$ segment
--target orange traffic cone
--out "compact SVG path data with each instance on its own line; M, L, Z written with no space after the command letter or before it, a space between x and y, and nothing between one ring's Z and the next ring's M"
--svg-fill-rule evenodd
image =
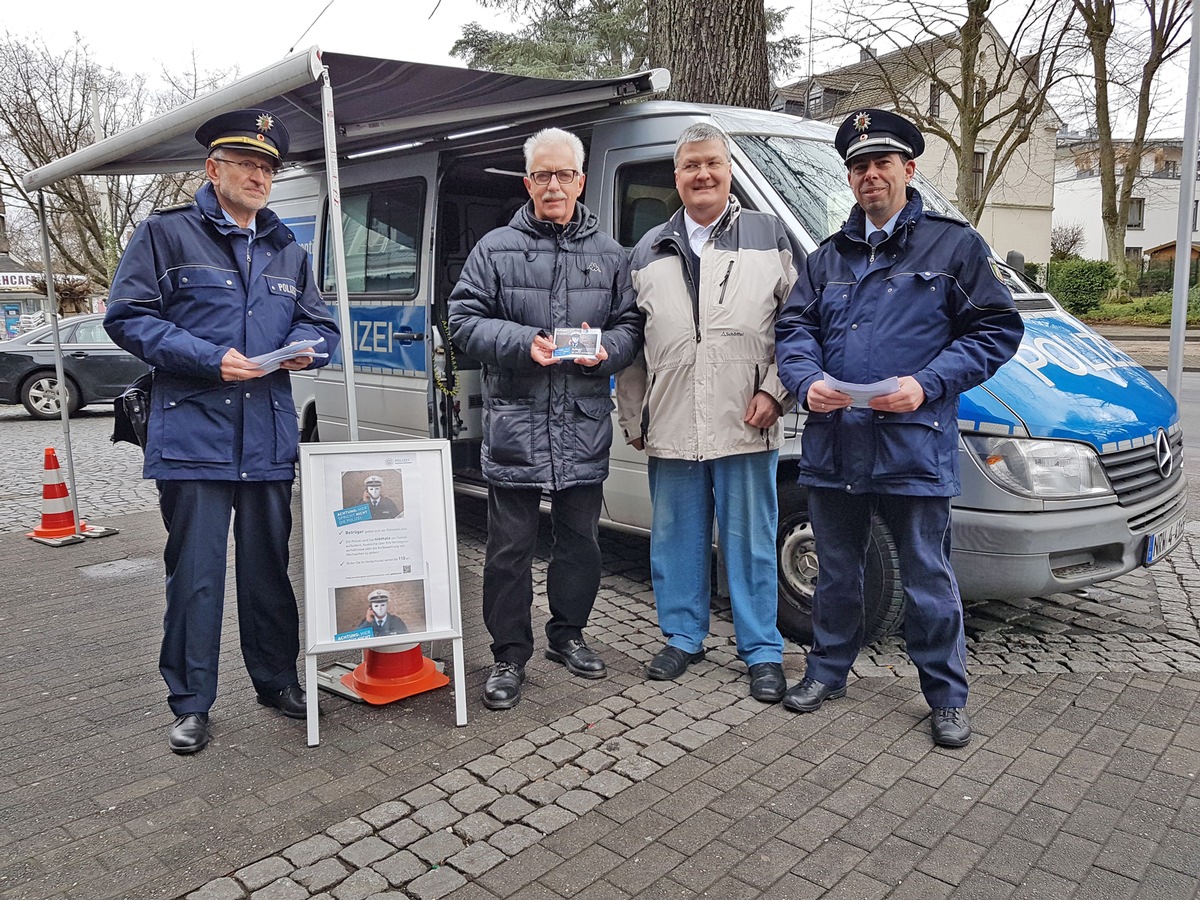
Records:
M43 506L41 524L26 535L32 539L55 547L84 540L76 531L75 512L71 502L67 486L63 480L54 448L45 448L44 463ZM80 528L86 528L86 523L80 522Z
M435 662L424 657L420 645L416 644L363 650L364 662L341 678L341 682L369 704L380 705L447 685L450 677L439 671Z

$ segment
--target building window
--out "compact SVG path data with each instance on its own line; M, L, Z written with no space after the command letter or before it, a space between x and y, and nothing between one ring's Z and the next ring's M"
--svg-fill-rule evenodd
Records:
M985 153L976 151L973 157L973 163L972 170L974 189L974 195L977 199L982 196L983 192L985 168Z
M981 76L977 78L974 102L977 108L983 107L986 103L987 85L985 78Z
M1131 230L1140 230L1144 228L1144 206L1145 202L1143 198L1131 198L1129 206L1127 228Z
M940 118L941 114L940 109L940 89L936 83L931 82L929 86L929 116L932 118Z

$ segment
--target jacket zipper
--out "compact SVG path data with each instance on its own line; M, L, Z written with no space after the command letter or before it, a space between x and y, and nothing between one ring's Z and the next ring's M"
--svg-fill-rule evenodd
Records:
M721 291L718 302L718 306L722 305L726 295L727 287L735 261L731 259L721 284Z

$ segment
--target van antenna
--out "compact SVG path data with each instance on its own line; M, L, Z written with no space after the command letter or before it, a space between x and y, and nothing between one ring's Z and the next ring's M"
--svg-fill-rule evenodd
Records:
M295 48L314 26L321 17L336 0L330 0L322 9L304 31L296 40L293 45L288 51L289 54L294 52Z

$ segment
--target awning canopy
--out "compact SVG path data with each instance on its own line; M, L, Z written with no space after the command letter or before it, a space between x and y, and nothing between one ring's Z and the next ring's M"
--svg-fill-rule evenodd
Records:
M203 169L204 149L194 140L195 127L218 113L237 108L262 108L280 117L292 137L288 163L303 163L322 161L324 154L320 77L327 66L334 96L338 155L350 155L431 136L452 127L463 131L489 127L552 109L566 113L665 90L670 76L663 68L607 79L580 81L552 80L327 52L311 47L196 100L26 174L22 185L31 192L71 175L134 174Z

